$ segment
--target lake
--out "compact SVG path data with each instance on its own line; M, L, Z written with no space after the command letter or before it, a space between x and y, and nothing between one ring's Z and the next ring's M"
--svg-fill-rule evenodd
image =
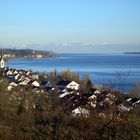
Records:
M29 60L23 59L18 59L12 60L7 62L7 66L11 67L12 68L29 70L41 72L48 72L48 73L54 70L55 69L59 72L70 69L71 71L79 73L82 79L83 76L88 74L93 82L94 83L98 85L102 85L111 86L116 89L120 88L122 90L127 91L131 91L132 88L134 83L140 83L140 55L136 54L84 54L60 54L60 58L54 58L34 59L27 59Z

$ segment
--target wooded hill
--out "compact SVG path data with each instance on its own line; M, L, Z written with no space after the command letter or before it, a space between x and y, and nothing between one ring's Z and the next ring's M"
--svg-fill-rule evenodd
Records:
M50 57L54 57L57 55L55 53L48 51L37 50L27 49L3 49L3 53L5 58L41 58Z

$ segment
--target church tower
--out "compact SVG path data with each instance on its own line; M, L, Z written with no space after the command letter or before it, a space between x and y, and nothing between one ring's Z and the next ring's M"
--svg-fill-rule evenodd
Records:
M4 62L3 55L3 51L1 49L1 53L0 62L0 68L4 68L5 67Z

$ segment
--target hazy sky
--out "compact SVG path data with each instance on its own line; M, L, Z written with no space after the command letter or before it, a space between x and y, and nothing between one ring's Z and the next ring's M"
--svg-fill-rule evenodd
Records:
M59 45L55 45L52 47L56 47L56 51L57 51L57 46L62 45L66 53L69 49L68 44L77 42L83 44L90 43L97 47L92 50L94 51L99 50L97 43L98 44L140 44L140 0L0 0L0 46L11 46L13 45L23 47L30 44L41 44L45 50L46 44L51 42L55 43L59 43ZM125 49L129 51L129 50L140 51L140 46L135 47L128 45L128 47L125 45ZM116 50L116 45L112 45L111 49L107 50L112 52ZM49 46L46 49L52 50L50 44L50 47ZM83 45L79 45L81 46L81 52L83 51L82 48ZM58 49L61 53L62 50ZM124 49L122 47L122 52Z

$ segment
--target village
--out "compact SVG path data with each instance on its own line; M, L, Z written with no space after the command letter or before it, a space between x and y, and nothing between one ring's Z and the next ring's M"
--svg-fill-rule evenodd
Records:
M31 92L39 97L42 94L46 94L46 98L47 97L51 94L55 93L58 99L59 97L60 105L65 109L67 114L71 115L74 117L78 116L82 116L87 117L91 115L89 114L95 110L96 110L100 116L106 117L107 112L111 113L111 109L112 107L117 108L116 111L118 115L122 112L126 112L140 105L140 98L124 96L123 99L118 99L117 95L114 91L97 88L92 86L88 89L81 93L81 85L75 81L67 79L62 79L56 82L52 83L49 78L48 75L42 74L35 72L30 71L32 70L19 70L11 68L5 66L3 58L3 54L1 54L0 67L0 75L2 79L5 79L8 81L7 92L11 93L11 96L9 100L16 100L18 104L22 101L22 97L21 93L24 94L28 94L26 93ZM26 109L28 109L30 105L31 106L29 102L27 100L26 102ZM36 104L32 102L32 108L36 109ZM2 85L2 80L1 81L0 85L1 83ZM18 91L15 90L18 89Z
M47 51L43 51L28 49L17 49L13 48L15 49L4 49L4 52L3 57L5 60L6 61L10 60L11 59L22 59L20 58L27 59L36 59L47 58L58 57L52 52Z

